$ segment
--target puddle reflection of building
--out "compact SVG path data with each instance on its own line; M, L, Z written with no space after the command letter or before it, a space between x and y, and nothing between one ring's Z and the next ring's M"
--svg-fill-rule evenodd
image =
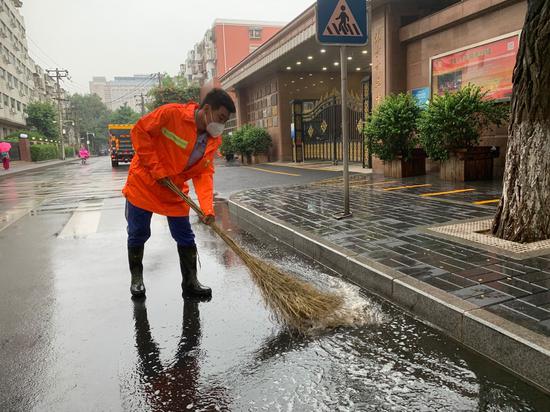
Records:
M135 338L139 361L137 368L141 383L145 389L147 403L156 411L193 410L227 410L230 403L225 387L199 388L200 368L200 350L201 332L199 303L190 299L185 299L183 309L183 318L181 335L176 354L170 363L164 366L160 359L160 353L159 348L151 333L146 309L145 300L134 301Z

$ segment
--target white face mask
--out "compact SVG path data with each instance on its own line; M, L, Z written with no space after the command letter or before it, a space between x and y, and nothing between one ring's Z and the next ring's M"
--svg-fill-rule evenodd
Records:
M220 136L223 132L225 128L225 124L216 122L213 121L212 112L211 115L211 122L207 124L206 129L210 136L215 137Z

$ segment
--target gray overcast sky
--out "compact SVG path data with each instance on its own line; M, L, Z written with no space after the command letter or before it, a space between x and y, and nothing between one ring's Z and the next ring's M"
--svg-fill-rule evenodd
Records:
M184 62L187 51L199 40L215 18L290 21L312 4L315 0L278 0L274 1L246 0L209 0L203 1L168 0L23 0L22 13L25 19L30 54L45 68L59 67L69 69L73 82L65 81L65 87L73 92L88 92L88 82L94 76L106 76L143 74L165 71L173 75L179 70L179 64Z

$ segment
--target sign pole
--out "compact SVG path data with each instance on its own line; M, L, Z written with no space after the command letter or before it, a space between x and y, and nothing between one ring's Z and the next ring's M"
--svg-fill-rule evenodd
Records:
M348 96L347 65L348 60L346 46L364 46L368 43L367 2L363 0L317 0L316 9L316 34L318 42L323 45L340 46L341 87L341 105L343 158L344 211L333 216L337 219L342 219L352 216L350 209L349 176L349 121L347 100ZM334 148L336 150L336 141Z
M345 218L351 216L350 208L349 189L349 125L347 103L347 92L348 88L347 71L347 65L346 46L340 46L341 85L341 105L342 129L343 151L343 174L344 196L344 210L340 218Z

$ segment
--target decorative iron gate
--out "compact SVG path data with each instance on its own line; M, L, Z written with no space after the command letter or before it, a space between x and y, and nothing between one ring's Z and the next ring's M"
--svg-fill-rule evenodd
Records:
M308 111L304 110L304 104L309 102L296 100L292 102L293 112L293 136L295 161L317 160L322 161L330 160L335 164L343 159L343 149L341 119L341 98L339 93L335 91L317 101L312 109ZM363 97L351 94L348 100L349 129L350 143L349 156L350 162L356 162L365 165L366 157L363 130L364 121L363 108Z

